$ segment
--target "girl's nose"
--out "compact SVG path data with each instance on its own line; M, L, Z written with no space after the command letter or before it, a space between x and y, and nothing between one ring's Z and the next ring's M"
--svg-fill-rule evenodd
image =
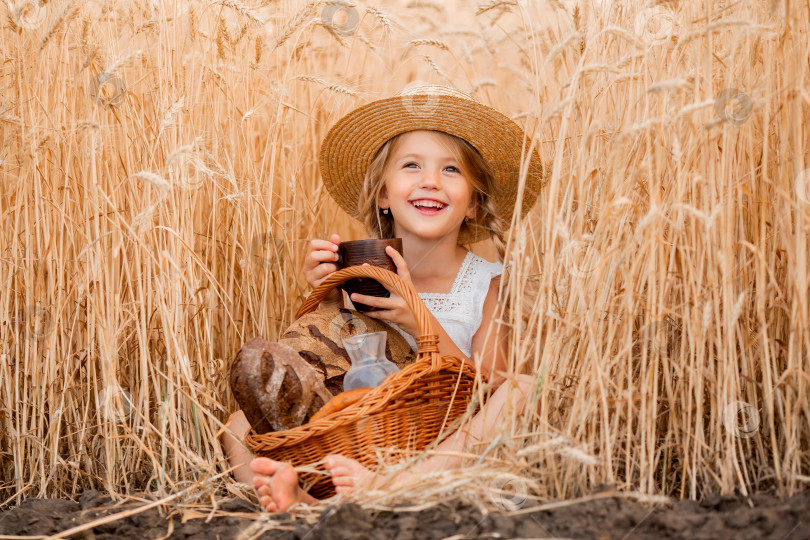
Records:
M421 177L420 187L425 187L439 189L441 186L441 175L440 171L434 168L425 168Z

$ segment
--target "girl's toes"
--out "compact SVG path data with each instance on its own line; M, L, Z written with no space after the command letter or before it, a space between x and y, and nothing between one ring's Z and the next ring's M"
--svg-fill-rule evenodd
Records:
M324 467L328 470L332 471L333 469L340 468L348 468L349 464L354 463L355 461L339 454L330 454L325 458L324 463Z
M270 496L269 495L267 496L263 496L259 497L259 501L262 507L264 507L267 511L274 512L273 507L275 507L275 504Z
M259 489L265 486L269 486L270 485L269 478L266 477L261 475L256 475L258 476L254 476L253 480L254 488Z
M253 459L250 463L250 470L257 474L268 476L272 476L277 470L279 463L268 458L261 457Z
M333 467L329 472L334 479L335 477L348 476L352 474L352 471L346 467Z
M354 479L349 476L342 476L340 477L333 477L332 482L335 487L354 487Z

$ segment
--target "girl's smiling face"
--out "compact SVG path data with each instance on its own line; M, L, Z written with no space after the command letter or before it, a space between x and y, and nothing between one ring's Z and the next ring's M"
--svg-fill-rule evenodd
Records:
M389 208L394 219L396 237L414 235L424 239L432 238L437 239L453 234L457 237L465 217L474 217L473 188L461 168L461 164L441 135L430 131L413 131L401 135L388 159L384 171L384 186L378 198L379 208Z

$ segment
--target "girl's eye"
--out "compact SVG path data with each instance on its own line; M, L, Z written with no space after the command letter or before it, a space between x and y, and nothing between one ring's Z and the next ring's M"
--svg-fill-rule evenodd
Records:
M460 173L461 172L460 169L454 166L449 166L444 169L450 172L456 173Z
M419 166L414 162L409 162L404 164L404 168L414 168Z

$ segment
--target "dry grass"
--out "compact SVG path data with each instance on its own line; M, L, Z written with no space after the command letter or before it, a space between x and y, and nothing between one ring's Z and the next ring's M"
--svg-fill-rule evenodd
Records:
M0 41L0 376L0 503L31 496L70 496L92 486L120 493L144 489L166 496L224 470L216 436L233 405L224 373L233 354L249 336L278 337L308 291L300 273L306 241L336 231L346 238L363 236L321 190L316 159L319 141L332 122L356 105L397 91L413 79L454 85L511 114L527 128L550 165L544 192L530 219L513 223L508 258L516 263L507 294L529 320L514 330L511 366L538 376L536 398L527 411L511 411L502 436L486 449L488 458L526 476L525 492L540 498L581 496L603 481L644 493L696 497L709 492L775 490L784 496L802 488L810 473L810 303L808 283L809 172L808 11L807 2L674 2L653 6L582 2L502 1L450 10L434 2L389 2L345 8L326 2L77 2L22 0L3 9ZM540 291L526 306L527 287Z

